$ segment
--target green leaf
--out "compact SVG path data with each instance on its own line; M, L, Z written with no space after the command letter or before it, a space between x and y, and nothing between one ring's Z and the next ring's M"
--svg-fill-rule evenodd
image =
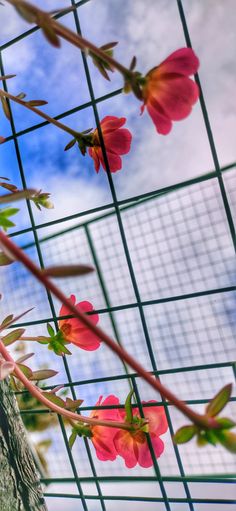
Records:
M208 444L208 442L205 436L205 433L201 432L199 434L198 432L197 439L197 445L200 447L202 447Z
M50 378L55 376L58 372L54 370L47 369L43 369L41 370L33 371L30 379L33 380L38 381Z
M94 271L94 268L88 265L65 265L61 266L55 266L47 268L43 270L42 270L44 274L50 277L57 278L61 278L84 275L90 273Z
M228 418L217 418L216 421L221 425L221 429L230 429L236 426L236 423L230 419Z
M73 147L76 143L77 139L76 141L76 138L74 138L65 146L64 151L66 151Z
M26 102L25 101L26 105L28 105L34 107L42 106L48 104L48 102L43 100L31 100Z
M3 111L7 119L10 120L11 118L9 106L6 98L1 96L1 100Z
M11 324L15 323L25 315L32 310L34 309L32 308L26 311L15 317L12 315L10 315L5 318L0 326L0 332L5 329L9 327Z
M4 266L12 264L15 261L12 259L3 252L0 252L0 266Z
M197 427L194 425L187 425L182 427L177 430L173 437L174 442L177 444L181 444L189 442L195 435L197 432Z
M67 397L66 400L66 409L68 409L74 411L78 409L76 408L79 408L83 402L84 401L80 399L76 400L72 400L72 399Z
M31 379L32 374L32 370L27 366L26 365L17 363L17 366L28 379ZM15 375L16 377L18 376L16 375Z
M51 338L44 336L38 336L37 341L38 343L43 344L45 345L49 343Z
M132 423L133 421L133 416L132 403L132 399L134 392L133 388L129 393L127 397L125 402L126 420L127 422Z
M0 215L6 218L10 217L8 216L13 216L18 213L19 209L15 208L5 208L0 210ZM0 199L1 201L1 196Z
M22 100L23 99L27 96L26 95L24 92L19 93L16 97L17 97L17 98Z
M48 334L51 336L49 337L54 337L55 334L54 331L53 327L48 323L47 324L47 328Z
M9 315L2 321L1 326L1 330L2 330L7 327L8 324L9 326L9 322L11 322L12 321L14 317L12 313L11 315Z
M229 451L234 454L236 453L236 434L230 431L215 430L217 431L217 437L220 443Z
M70 449L72 449L73 446L75 442L77 435L76 431L73 429L68 441Z
M17 329L10 332L10 333L3 337L2 336L2 341L5 346L8 346L12 344L18 340L24 334L25 330L26 329Z
M42 392L42 395L46 397L49 401L63 408L65 408L65 403L63 399L62 399L58 396L53 393L48 392L44 391L46 392Z
M22 363L24 362L33 356L34 356L34 353L28 353L28 354L21 356L18 360L17 358L16 363Z
M208 416L213 417L215 416L225 407L229 400L232 392L232 384L227 384L227 385L223 387L209 403L206 408L206 412Z
M215 434L215 431L213 430L206 430L205 433L205 437L208 442L209 443L214 446L216 446L217 442L217 438Z
M54 351L54 352L56 355L61 356L65 354L70 355L71 355L71 353L66 347L63 343L55 339L48 343L48 349Z

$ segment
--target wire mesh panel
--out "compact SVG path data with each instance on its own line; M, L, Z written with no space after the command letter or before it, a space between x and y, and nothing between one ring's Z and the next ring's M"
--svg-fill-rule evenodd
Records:
M49 114L65 118L68 125L88 128L97 124L104 114L123 115L123 111L130 112L130 122L138 134L134 143L134 157L128 155L121 173L113 176L108 172L95 176L91 161L84 162L76 152L64 154L62 150L68 139L45 122L37 124L31 113L23 114L18 106L12 108L13 120L7 143L4 147L2 165L10 162L13 175L22 186L43 185L55 193L55 212L45 212L41 216L27 204L19 226L10 234L41 267L53 264L85 262L94 266L96 272L83 278L61 280L61 287L67 295L75 294L79 301L90 300L99 314L101 326L182 399L200 411L220 387L234 379L236 278L235 255L235 165L230 143L223 145L219 140L218 119L211 110L214 105L206 77L204 43L210 43L203 27L203 44L199 39L198 29L207 10L223 24L233 8L230 2L228 15L209 1L198 7L189 1L155 1L91 0L62 2L76 7L76 11L62 16L62 22L102 45L100 25L107 39L122 38L140 52L141 62L153 65L153 53L159 43L160 57L179 46L191 44L187 22L193 34L193 42L203 61L203 83L206 94L189 119L177 127L172 139L159 140L146 118L143 125L137 114L137 103L121 95L121 81L117 77L110 83L100 83L96 71L84 55L64 43L60 54L45 46L38 29L15 25L13 34L4 33L1 48L1 73L19 72L14 88L27 87L30 95L41 93L50 99ZM180 447L174 446L170 436L182 424L183 418L172 406L162 400L103 345L97 352L88 352L72 347L72 357L58 357L29 342L26 349L35 352L42 365L52 365L59 372L52 385L62 384L70 396L83 399L81 413L91 413L99 395L118 394L122 407L132 384L138 406L142 409L141 401L158 399L165 408L170 429L164 436L165 452L159 461L153 457L153 467L149 469L138 467L128 470L121 459L105 463L98 460L89 441L78 439L71 452L68 443L69 425L60 418L52 418L46 409L22 406L24 423L48 421L47 426L30 433L30 439L40 468L49 510L114 511L121 505L126 510L205 511L229 509L235 502L234 478L235 464L233 456L220 447L199 449L193 442ZM1 315L36 307L21 324L26 325L29 335L45 335L47 322L56 325L61 304L34 281L19 264L1 269L1 290L5 295ZM219 146L220 163L206 106L209 102ZM153 25L155 19L155 30L148 43L145 24ZM224 114L225 131L233 126L231 119ZM48 445L45 457L40 456L38 445ZM128 50L125 43L118 52L125 58ZM235 400L234 394L228 406L232 417ZM171 35L166 47L162 41L169 29ZM95 16L101 23L97 29L90 19ZM49 2L43 1L41 6L49 8ZM214 30L216 21L212 22L209 31ZM36 54L37 66L31 66ZM16 54L21 64L13 59ZM213 51L209 48L209 61Z

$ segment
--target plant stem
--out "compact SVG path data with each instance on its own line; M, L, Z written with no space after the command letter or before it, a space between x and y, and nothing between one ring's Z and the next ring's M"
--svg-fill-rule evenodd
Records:
M214 428L219 429L220 426L214 418L209 418L195 412L179 399L157 379L151 374L146 371L139 362L138 362L123 348L111 338L99 327L93 324L87 315L85 314L72 304L62 292L53 282L49 280L30 258L1 231L0 232L0 242L3 249L7 249L14 258L22 263L28 270L31 273L40 281L47 290L53 293L55 297L69 309L73 315L77 318L103 341L114 352L145 380L147 382L166 399L177 408L196 425L203 428L210 429Z
M30 105L25 101L20 99L8 92L4 91L0 88L0 97L4 97L9 99L21 105L44 119L48 122L54 125L58 128L68 133L74 137L72 138L83 138L83 135L79 132L77 132L71 128L60 122L54 118L45 113L38 108Z
M11 356L2 342L0 340L0 352L3 357L6 361L13 362L15 366L14 373L17 377L34 397L48 408L60 415L64 416L75 421L84 423L88 424L92 426L103 426L116 428L128 430L130 429L130 424L122 422L114 421L110 421L94 419L74 413L69 410L64 409L47 399L47 397L42 394L41 390L32 383L23 373L14 361L14 360Z
M116 69L126 78L132 78L135 74L112 57L89 41L80 35L72 31L66 27L56 20L52 18L51 21L51 26L54 30L56 34L69 42L84 51L88 51L95 55L102 60L107 62L111 67ZM31 15L35 16L34 22L39 26L41 26L41 21L45 23L45 15L49 15L47 12L40 9L36 6L26 1L18 0L5 0L10 4L16 7L22 5L27 9L27 7Z

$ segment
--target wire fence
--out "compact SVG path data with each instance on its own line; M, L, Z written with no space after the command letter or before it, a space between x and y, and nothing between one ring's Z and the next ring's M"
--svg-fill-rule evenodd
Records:
M111 202L45 223L36 223L30 203L26 203L31 224L10 234L42 267L53 264L85 262L94 265L96 273L80 279L66 279L61 281L61 287L68 296L72 293L80 300L90 300L99 314L102 327L110 333L150 371L176 392L179 397L200 411L212 396L225 384L234 379L236 281L235 283L235 233L233 221L236 209L235 164L220 168L203 95L201 101L202 111L215 168L196 178L122 200L118 200L112 175L107 171ZM198 450L193 442L180 447L172 444L171 435L183 422L182 416L171 406L159 399L165 407L170 431L164 436L165 454L156 461L150 441L154 468L126 470L123 461L102 463L97 459L93 449L87 440L79 439L71 452L68 445L69 427L61 418L45 431L31 433L31 442L52 439L47 454L48 475L42 466L41 474L49 509L60 509L92 511L113 511L119 503L127 510L141 510L192 511L225 510L236 501L233 488L235 464L232 456L221 448L206 447ZM88 353L72 347L73 357L53 357L53 368L60 371L52 386L63 384L73 397L84 399L80 412L90 412L99 395L117 394L123 404L131 383L134 389L137 402L142 410L141 401L156 398L147 385L128 369L103 345L97 352ZM44 334L47 321L57 325L60 304L44 290L17 263L3 270L1 288L5 296L1 314L16 313L35 305L31 315L22 323L32 335ZM83 62L90 98L85 104L59 115L63 117L91 106L99 128L98 104L120 95L121 90L116 90L99 99L95 97L86 57L82 54ZM23 187L27 186L29 176L25 173L19 140L21 136L29 136L47 123L34 125L17 132L13 114L11 124L12 134L8 137L9 143L13 143ZM38 30L33 28L1 47L1 73L4 74L4 51ZM29 350L40 354L40 363L52 365L52 354L29 343ZM187 45L191 44L181 1L177 1L181 21ZM76 30L80 32L79 15L81 6L90 0L74 3L78 9L70 15L74 20ZM44 409L23 409L22 418L49 414ZM232 397L228 407L232 417L236 398Z

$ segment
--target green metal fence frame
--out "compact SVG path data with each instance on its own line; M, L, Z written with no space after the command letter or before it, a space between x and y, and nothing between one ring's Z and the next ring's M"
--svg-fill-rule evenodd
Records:
M221 169L219 162L206 106L202 92L199 77L195 77L201 92L200 100L203 117L215 168L210 172L201 176L174 185L120 201L117 198L115 187L109 167L100 127L97 104L122 93L121 88L96 99L94 92L86 56L82 53L83 63L90 97L90 101L58 115L55 119L61 119L88 107L92 107L101 141L102 150L107 171L107 176L112 198L112 202L108 204L42 224L36 226L30 202L26 201L30 219L31 227L13 232L10 236L15 237L21 234L32 232L34 240L33 244L28 244L25 248L35 245L41 268L45 267L40 245L46 240L81 227L84 228L97 272L107 309L98 310L99 313L108 312L111 320L115 337L120 340L113 315L115 311L134 307L138 309L149 355L153 374L158 378L164 374L187 371L202 370L213 368L231 367L235 373L235 366L233 362L219 363L166 370L158 370L154 355L146 321L144 309L148 305L225 292L236 291L236 286L222 288L146 301L141 300L140 294L130 255L121 213L123 209L134 207L145 201L156 199L164 194L198 183L217 178L234 249L236 252L236 243L235 228L222 174L226 170L235 167L235 163ZM108 477L99 477L96 472L95 466L87 439L84 440L93 476L80 478L69 445L63 420L59 416L59 422L73 473L75 478L43 478L42 483L69 483L73 482L77 485L78 495L45 492L45 497L59 497L80 499L83 511L88 511L87 501L94 500L100 501L102 511L106 511L106 500L126 500L148 502L163 502L165 511L171 511L171 503L187 503L190 511L194 511L196 503L234 504L236 500L228 499L215 500L211 499L192 498L189 483L193 482L224 483L232 484L235 480L235 475L186 476L184 471L178 446L174 445L175 454L178 465L180 476L170 477L162 476L149 438L149 445L153 460L155 476L139 477L126 476ZM102 274L90 234L89 224L110 215L115 215L116 217L135 296L135 303L115 306L111 305ZM101 482L128 482L134 481L157 481L161 491L162 497L138 497L104 496L101 489ZM11 114L11 125L12 135L8 137L7 141L13 140L23 188L27 187L25 175L18 142L18 138L48 124L47 122L41 122L17 133L13 117ZM39 235L40 229L71 220L78 219L93 213L100 213L99 217L90 219L77 225L40 240ZM185 498L173 498L168 497L164 482L182 482L185 492ZM73 382L71 376L69 367L65 356L63 360L68 381L64 386L70 388L74 399L76 399L76 386L97 381L103 381L107 379L88 380L81 382ZM133 386L137 402L141 413L143 412L137 384L137 374L125 374L108 377L109 381L128 378ZM0 73L4 75L4 69L1 52L38 30L35 26L0 47ZM39 324L53 321L57 329L57 317L51 295L47 291L47 296L51 311L51 317L40 320L24 322L24 326ZM191 42L184 11L182 0L172 0L177 2L180 17L187 46L191 47ZM76 8L73 12L75 26L78 33L81 33L79 19L79 7L91 0L82 0L78 2L71 0L71 5ZM81 483L90 481L95 483L98 495L85 495ZM174 431L169 413L169 403L163 402L167 416L171 435ZM186 401L190 404L207 403L206 399ZM48 410L30 410L21 413L48 413ZM82 407L81 410L90 410L91 407ZM61 13L54 18L60 18L65 15ZM5 91L8 87L4 82Z

